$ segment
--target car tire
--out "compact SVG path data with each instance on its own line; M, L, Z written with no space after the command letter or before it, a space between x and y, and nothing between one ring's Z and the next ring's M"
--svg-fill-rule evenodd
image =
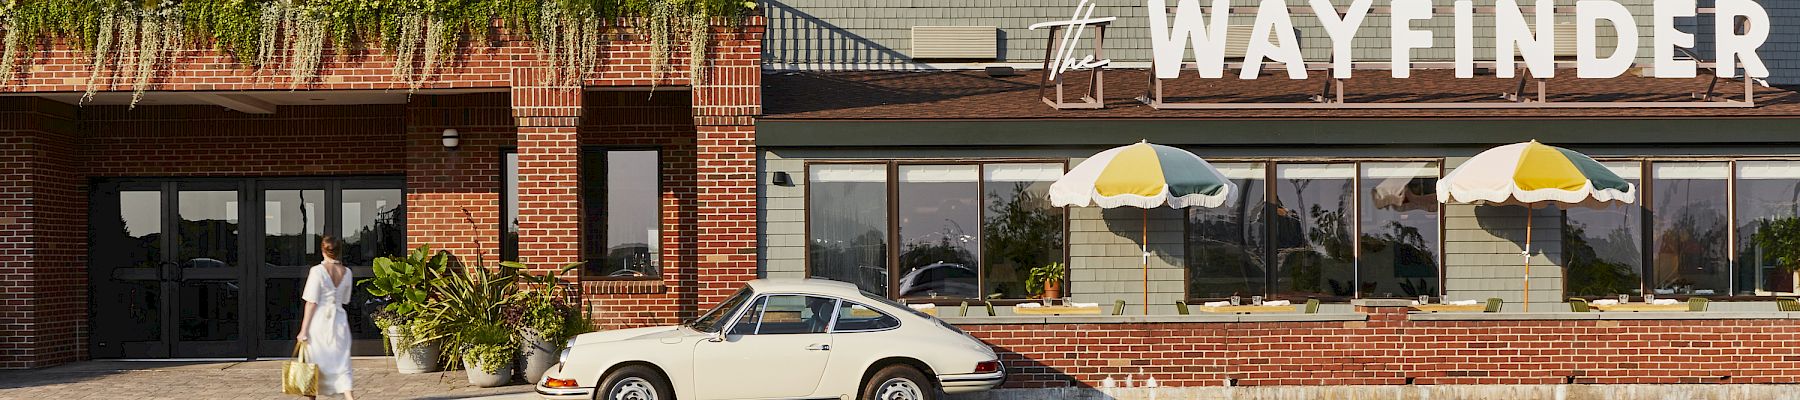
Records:
M662 374L651 368L641 365L631 365L617 369L603 378L595 397L599 399L654 400L674 400L674 393L668 381Z
M896 364L885 367L873 374L869 380L863 383L862 400L938 400L937 389L925 375L916 369L909 366Z

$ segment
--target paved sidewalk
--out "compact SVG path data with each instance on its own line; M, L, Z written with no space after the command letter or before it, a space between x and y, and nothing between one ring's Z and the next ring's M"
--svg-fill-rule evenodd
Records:
M90 361L37 370L0 370L0 400L149 399L299 399L279 392L280 361L220 362L144 361ZM400 399L533 399L530 386L521 382L497 388L480 388L469 385L463 370L421 374L398 374L389 358L370 357L353 359L355 390L359 400Z

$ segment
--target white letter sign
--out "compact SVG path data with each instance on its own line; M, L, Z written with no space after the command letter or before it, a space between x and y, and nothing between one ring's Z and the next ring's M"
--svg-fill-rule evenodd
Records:
M1624 6L1610 0L1582 0L1576 4L1577 24L1577 66L1579 78L1611 78L1619 76L1628 71L1635 60L1638 43L1638 32L1636 23ZM1597 56L1598 51L1597 28L1600 20L1606 20L1617 31L1618 45L1609 57L1601 58Z
M1266 58L1284 64L1290 79L1307 79L1307 74L1293 25L1290 19L1285 0L1263 0L1259 7L1246 53L1240 79L1254 79L1260 75L1262 60ZM1272 32L1279 43L1272 43L1269 36Z
M1310 0L1310 4L1332 42L1333 66L1333 78L1347 79L1352 77L1352 40L1372 7L1373 0L1354 0L1347 12L1340 18L1329 0Z
M1692 17L1696 15L1695 0L1658 0L1654 3L1653 62L1655 76L1659 78L1692 78L1697 76L1697 66L1694 60L1675 60L1675 47L1693 48L1695 43L1695 35L1680 31L1675 26L1675 17Z
M1429 0L1392 0L1392 50L1391 54L1392 74L1394 78L1410 78L1410 66L1411 50L1432 47L1434 37L1431 31L1412 30L1411 23L1415 20L1427 20L1432 17L1433 11Z
M1501 78L1514 78L1515 48L1517 54L1522 57L1532 76L1536 78L1553 78L1555 70L1554 59L1554 1L1536 1L1536 12L1534 16L1535 29L1528 26L1516 0L1499 0L1496 5L1496 75Z
M1229 4L1230 0L1213 0L1211 8L1211 21L1206 20L1197 0L1179 0L1172 32L1167 17L1166 6L1162 0L1146 0L1149 11L1154 67L1158 79L1173 79L1178 77L1190 43L1195 47L1197 70L1202 78L1218 78L1222 76Z
M1752 1L1748 0L1716 0L1715 25L1718 35L1715 41L1719 76L1727 78L1737 77L1736 70L1740 62L1747 76L1757 78L1766 78L1770 73L1755 51L1766 41L1770 32L1768 12ZM1744 33L1740 35L1737 31L1737 21L1740 17L1744 19Z

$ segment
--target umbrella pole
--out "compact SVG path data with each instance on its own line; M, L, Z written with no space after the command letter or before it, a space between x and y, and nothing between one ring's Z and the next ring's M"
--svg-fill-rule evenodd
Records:
M1141 226L1142 244L1141 265L1143 273L1143 314L1148 316L1148 258L1150 254L1147 247L1148 243L1147 227L1148 223L1148 209L1142 209L1142 216L1143 226Z
M1533 223L1533 211L1529 205L1526 205L1527 213L1527 229L1525 237L1524 252L1524 311L1529 313L1529 294L1530 288L1529 284L1531 261L1531 250Z

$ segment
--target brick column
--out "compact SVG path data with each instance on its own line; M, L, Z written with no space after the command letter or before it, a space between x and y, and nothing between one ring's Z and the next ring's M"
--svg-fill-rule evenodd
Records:
M750 17L737 29L731 29L728 22L715 21L713 33L713 56L707 64L708 72L704 81L693 83L693 103L697 134L698 260L698 298L700 309L708 308L736 290L741 282L758 277L756 212L757 156L755 149L755 117L761 114L760 53L765 21L762 17Z
M0 227L0 308L0 369L39 368L85 359L88 347L86 241L86 191L78 160L74 107L42 99L13 97L0 100L0 161Z
M563 86L547 77L551 70L545 67L527 67L512 69L511 104L517 127L520 199L519 209L520 237L519 260L536 271L548 271L579 261L581 246L579 180L579 125L582 118L583 94L580 86Z

